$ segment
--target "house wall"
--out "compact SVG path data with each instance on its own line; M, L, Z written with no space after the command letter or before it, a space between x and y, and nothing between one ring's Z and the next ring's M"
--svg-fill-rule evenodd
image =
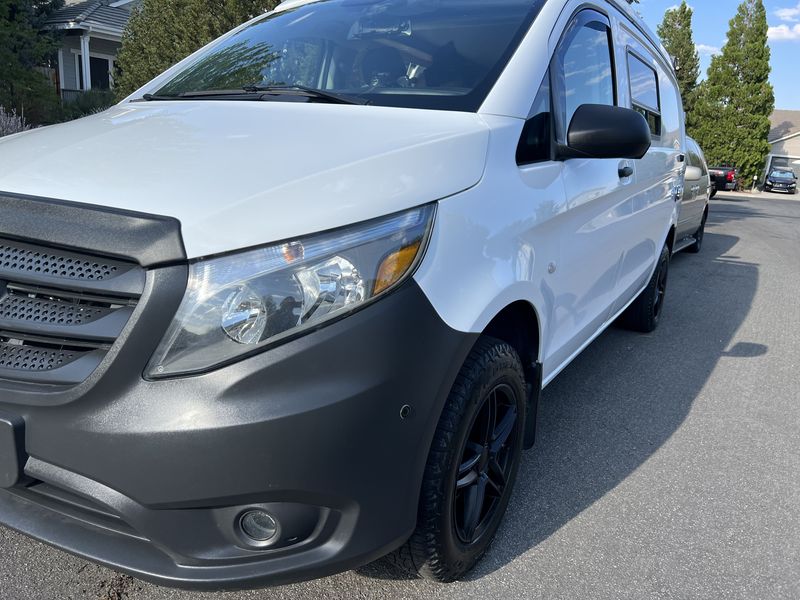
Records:
M62 47L63 65L63 80L61 83L63 89L80 89L73 50L79 51L80 47L80 38L76 36L68 36L63 39Z
M121 48L121 44L113 41L96 38L92 37L91 42L90 51L116 56Z
M797 136L772 145L772 154L778 156L800 156L800 135Z

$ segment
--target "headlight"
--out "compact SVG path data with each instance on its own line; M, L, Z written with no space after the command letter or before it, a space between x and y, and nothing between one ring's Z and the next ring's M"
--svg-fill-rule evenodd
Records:
M178 312L148 367L148 376L155 378L203 372L241 358L352 312L391 290L410 274L420 259L427 242L434 213L433 205L424 207L335 231L218 258L198 261L191 265L187 290Z

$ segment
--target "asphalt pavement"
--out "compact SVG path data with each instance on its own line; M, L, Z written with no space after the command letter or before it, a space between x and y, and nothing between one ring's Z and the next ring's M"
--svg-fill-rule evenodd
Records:
M467 581L445 586L405 579L382 562L327 579L297 585L235 594L197 594L160 588L119 575L0 528L0 599L43 599L180 600L199 597L208 600L354 598L406 599L491 598L601 599L687 598L800 599L800 273L800 200L766 194L755 196L722 193L713 201L703 253L677 255L672 263L666 313L659 331L643 336L612 327L545 390L537 447L526 455L506 521L485 560Z

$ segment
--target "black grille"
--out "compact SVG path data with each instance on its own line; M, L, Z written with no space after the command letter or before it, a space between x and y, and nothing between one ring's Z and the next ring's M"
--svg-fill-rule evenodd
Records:
M33 293L26 294L18 292L10 293L0 301L0 319L7 319L70 326L75 326L93 322L108 314L111 309L98 306L89 305L76 301Z
M38 251L22 245L10 243L8 245L0 244L0 265L4 270L17 271L63 278L82 280L94 280L101 281L114 275L118 269L116 265L101 261L81 259L68 254L55 251Z
M48 371L62 367L81 357L86 352L68 350L50 349L35 345L26 345L20 340L13 342L0 339L0 369L6 369L24 371Z
M131 316L144 287L145 274L139 265L57 249L44 248L16 241L0 240L0 378L46 384L70 385L82 382L96 369L109 349L121 334Z

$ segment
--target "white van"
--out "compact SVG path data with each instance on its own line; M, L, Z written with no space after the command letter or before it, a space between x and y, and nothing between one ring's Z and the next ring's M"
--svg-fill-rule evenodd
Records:
M661 315L685 166L682 104L669 58L624 0L294 0L217 40L101 115L0 140L0 522L76 554L162 584L205 589L254 587L327 575L391 554L398 563L434 581L453 581L471 569L493 539L508 504L523 450L533 444L539 392L619 315L634 329L652 331Z

